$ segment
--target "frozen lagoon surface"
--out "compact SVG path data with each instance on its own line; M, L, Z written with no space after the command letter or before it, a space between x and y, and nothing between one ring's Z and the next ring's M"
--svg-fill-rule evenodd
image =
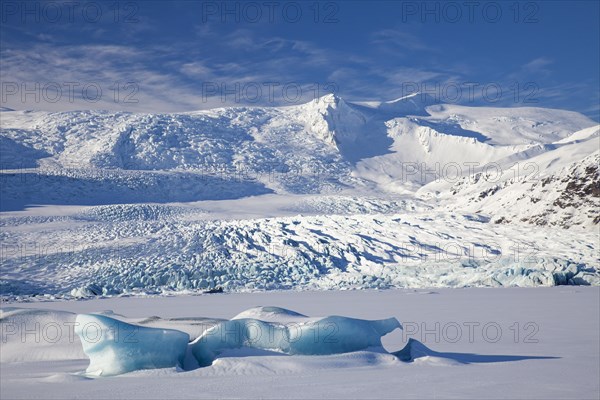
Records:
M27 334L25 342L10 340L2 343L0 398L231 398L593 398L599 398L600 354L599 331L600 287L554 287L549 288L489 288L365 291L278 292L166 297L123 297L80 301L42 302L3 304L3 318L16 312L9 307L44 309L49 313L24 313L26 322L40 321L40 343L35 344L35 333ZM342 354L311 356L233 351L222 354L211 366L184 371L176 367L137 371L111 377L94 378L83 374L89 363L78 342L70 343L65 331L55 345L49 346L43 339L56 336L49 326L65 326L75 314L100 313L145 326L181 330L196 338L203 324L231 318L253 318L252 312L239 313L256 305L271 305L294 310L306 315L339 315L370 320L394 317L405 327L383 337L383 345L388 352L400 351L412 339L412 354L396 354L410 362L403 362L393 355L375 348ZM32 346L42 346L40 352L32 351Z

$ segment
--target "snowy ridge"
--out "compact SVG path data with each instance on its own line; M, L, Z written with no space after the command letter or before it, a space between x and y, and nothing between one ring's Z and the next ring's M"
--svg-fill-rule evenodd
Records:
M385 114L397 117L399 116L416 115L429 115L426 110L427 107L436 103L434 98L424 93L416 92L405 96L400 97L396 99L388 101L353 102L353 104L372 109Z
M355 141L366 122L365 116L355 110L339 97L332 94L314 100L304 105L293 107L287 111L293 115L305 124L306 129L327 142L335 146L342 142L351 142Z
M463 178L451 185L447 182L431 184L422 188L419 192L424 195L433 191L441 193L449 204L448 208L491 215L494 223L509 223L514 220L539 225L550 225L565 228L576 226L592 229L600 222L597 214L600 207L600 177L599 173L600 151L600 138L598 134L600 128L598 126L576 132L572 135L553 144L546 146L545 151L532 153L524 162L515 160L514 156L498 162L503 166L501 175L496 168L486 173L480 172L471 176Z
M33 168L32 173L44 174L55 169L66 169L85 175L95 175L97 169L108 170L115 176L127 171L186 171L222 177L234 177L242 181L256 180L276 192L315 193L374 183L382 190L389 190L390 183L364 171L369 169L382 171L384 175L414 190L413 179L407 179L401 170L388 166L409 163L444 163L460 161L487 163L518 153L563 140L575 132L590 126L593 122L579 114L565 111L527 108L518 109L472 108L447 105L425 106L431 102L427 99L415 105L431 114L427 116L409 116L405 110L380 111L381 105L371 108L349 103L334 95L328 95L303 105L278 108L226 108L193 113L160 115L98 112L89 111L57 113L33 112L11 112L3 116L2 131L3 170ZM383 104L412 104L422 95L414 95ZM426 184L428 179L419 179L418 185Z

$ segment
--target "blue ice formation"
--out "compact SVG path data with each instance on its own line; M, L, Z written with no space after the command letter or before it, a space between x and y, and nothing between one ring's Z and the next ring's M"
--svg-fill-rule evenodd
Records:
M182 366L189 341L189 334L177 330L150 328L126 323L103 315L79 314L76 318L75 332L79 337L85 353L90 359L90 364L86 370L88 374L105 376L116 375L137 370Z
M344 353L374 348L382 348L381 337L401 326L396 318L371 321L338 316L313 319L291 311L274 307L263 307L248 310L232 320L220 322L208 328L189 345L189 335L176 330L151 328L134 325L100 315L77 315L76 332L81 340L85 354L91 359L87 373L99 375L115 375L141 369L163 368L196 364L200 367L208 366L225 352L244 348L270 351L291 355L326 355ZM252 318L239 317L252 314Z
M200 366L210 365L223 351L243 348L251 348L272 351L292 355L322 355L337 354L361 350L371 347L381 347L381 337L397 328L401 328L400 323L394 318L374 321L370 321L338 316L332 316L307 322L291 322L283 324L275 322L266 322L258 319L248 318L236 319L219 323L206 331L195 341L191 345L192 352Z

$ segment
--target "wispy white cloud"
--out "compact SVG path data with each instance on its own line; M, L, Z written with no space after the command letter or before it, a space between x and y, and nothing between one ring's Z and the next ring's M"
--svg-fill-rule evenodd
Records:
M436 64L437 50L410 33L390 29L380 30L368 38L373 45L370 54L362 54L324 47L310 41L260 35L257 31L241 28L222 33L207 23L194 30L196 36L189 41L138 46L130 44L117 44L62 45L52 36L40 37L30 46L2 45L0 78L5 82L39 84L77 82L80 86L93 83L101 86L104 95L96 102L87 102L79 89L73 101L49 102L35 102L33 96L26 96L24 103L17 93L1 105L19 109L26 108L56 110L93 108L101 109L153 112L189 111L215 107L243 105L276 105L289 104L289 99L283 99L282 87L289 83L303 91L296 102L303 102L329 91L334 91L350 100L384 100L400 97L416 86L432 88L452 84L476 81L472 76L476 73L468 62ZM498 77L498 82L508 89L510 80L525 81L521 77L544 74L554 61L544 57L538 57L524 64L515 72ZM264 91L258 102L248 102L233 95L223 96L221 90L242 90L245 85L259 85ZM539 95L550 101L565 99L567 87L548 87ZM428 53L417 67L396 54L413 51ZM132 94L132 86L122 87L116 100L114 88L117 83L121 85L133 83L138 90ZM267 88L268 83L278 84L272 99ZM204 93L205 85L211 85L211 93ZM482 86L491 82L477 82ZM475 92L476 101L481 92Z
M372 34L372 43L388 51L396 52L400 50L422 51L433 52L437 51L436 48L426 44L417 36L399 28L397 29L383 29Z
M534 59L524 65L523 65L522 69L532 72L544 71L548 71L545 68L553 63L553 61L547 58L543 57L539 57L539 58Z
M176 75L159 71L144 64L144 60L150 56L147 51L125 46L104 45L84 46L54 46L50 44L39 44L27 49L7 49L2 51L2 68L0 76L4 86L16 84L19 88L17 93L13 95L4 94L3 105L18 109L66 110L71 109L97 109L143 111L175 111L181 109L190 109L201 106L201 95L189 91L183 86ZM31 94L23 96L23 89L33 90L37 95ZM84 92L86 85L91 92ZM101 96L97 92L98 87L101 91ZM59 94L59 101L54 101ZM58 95L56 88L60 88Z

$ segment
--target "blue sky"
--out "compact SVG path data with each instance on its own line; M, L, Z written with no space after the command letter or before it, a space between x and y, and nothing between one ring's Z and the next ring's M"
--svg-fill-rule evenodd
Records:
M2 105L18 109L26 108L56 110L91 108L157 112L185 111L228 105L279 105L305 101L332 91L349 100L391 100L416 90L426 91L441 101L468 105L553 107L579 111L599 121L600 17L599 1L479 1L475 2L367 1L259 1L255 2L147 1L79 1L77 5L66 1L3 1L1 7L1 57Z

